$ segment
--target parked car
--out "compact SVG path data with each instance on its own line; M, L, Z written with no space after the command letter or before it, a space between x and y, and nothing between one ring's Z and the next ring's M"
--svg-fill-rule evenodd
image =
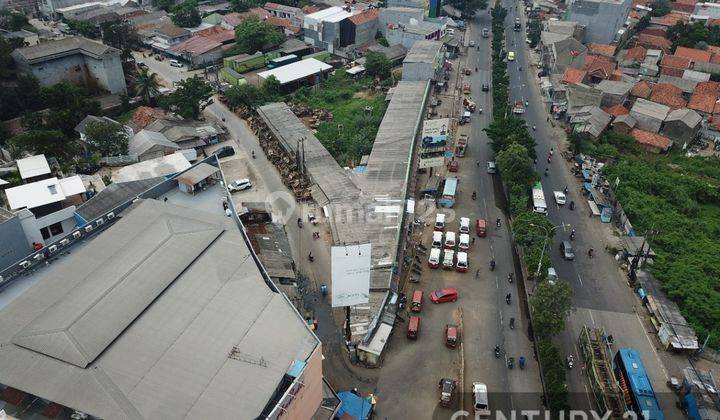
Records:
M564 205L566 202L566 198L565 194L561 191L553 191L554 196L555 200L558 205Z
M439 231L433 231L432 238L432 243L431 247L434 248L442 248L443 238L443 233Z
M436 219L434 227L434 230L439 231L443 231L445 226L445 214L443 213L437 213L436 215Z
M241 191L252 188L252 184L250 180L246 178L242 178L244 179L239 179L232 182L228 185L228 189L230 192L234 192Z
M457 252L456 272L466 272L468 269L468 256L466 252Z
M428 261L428 266L433 269L437 269L439 267L440 261L440 256L441 252L439 248L432 248L430 251L430 255Z
M451 172L458 172L459 168L459 162L456 160L452 160L448 165L448 171Z
M461 216L460 221L459 233L463 234L461 233L469 234L470 230L470 219L466 217L462 217Z
M476 233L478 237L484 237L486 236L487 228L487 221L484 219L477 219L476 224Z
M572 246L570 242L571 241L562 241L560 245L560 249L562 256L565 260L574 260L575 256Z
M447 407L451 406L457 386L457 381L447 378L442 378L439 382L439 388L441 392L440 399L440 405Z
M469 46L471 47L475 47L475 45L476 45L474 40L472 40L469 42Z
M411 304L411 308L410 308L412 312L419 312L421 311L423 295L423 291L419 289L413 292L413 294Z
M443 252L443 269L450 270L452 270L454 266L455 260L455 254L454 250L446 249Z
M482 85L482 91L487 92L489 91L489 84L487 82L483 82Z
M170 59L169 62L170 66L180 68L184 67L183 66L183 64L178 61L174 59Z
M547 279L550 284L554 284L554 283L558 278L556 271L554 267L549 267L547 270Z
M458 244L458 248L461 250L468 250L470 246L470 235L465 233L461 233L459 236ZM458 258L459 260L459 256L458 254Z
M417 339L418 333L419 333L420 323L420 317L416 316L410 316L408 322L407 337L410 339Z
M458 298L458 291L454 288L443 288L445 289L440 289L433 291L430 295L430 299L432 303L438 303L455 302Z
M445 238L444 247L447 249L452 249L455 247L456 243L456 237L455 232L450 231L445 233Z
M478 382L473 382L473 398L474 410L477 415L482 416L490 416L491 414L489 407L488 394L487 387L484 383Z
M234 155L235 154L235 150L230 146L223 146L214 151L212 154L217 156L218 158L222 158Z
M445 343L447 347L454 348L458 346L459 340L459 331L457 325L447 324L445 330Z

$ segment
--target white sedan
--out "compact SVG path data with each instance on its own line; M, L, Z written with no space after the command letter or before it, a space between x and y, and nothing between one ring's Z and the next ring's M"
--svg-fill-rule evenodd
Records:
M564 205L566 202L566 198L565 194L561 191L555 191L553 192L555 200L558 205Z
M246 178L242 179L239 179L230 183L228 186L228 190L231 192L241 191L252 188L252 184L250 180Z

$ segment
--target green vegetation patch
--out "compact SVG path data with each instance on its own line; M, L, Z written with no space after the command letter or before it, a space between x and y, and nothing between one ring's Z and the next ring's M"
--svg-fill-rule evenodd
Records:
M330 111L333 115L333 120L320 123L316 135L332 156L343 166L357 164L362 156L370 153L378 128L386 109L386 104L383 95L369 93L373 82L369 77L353 79L344 70L338 70L325 81L317 89L307 88L301 88L292 96L291 101L303 104L317 110L323 109Z
M650 270L660 281L667 296L678 303L683 314L695 329L701 341L710 333L710 345L716 349L720 348L720 251L720 161L716 158L690 158L678 155L664 156L625 156L604 169L610 181L619 178L620 182L615 191L638 235L644 235L651 230L655 232L649 241L657 256Z

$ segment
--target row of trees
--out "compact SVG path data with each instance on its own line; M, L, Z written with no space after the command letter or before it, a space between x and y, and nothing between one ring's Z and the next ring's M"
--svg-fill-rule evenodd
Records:
M490 139L504 186L510 197L510 210L513 217L512 226L514 240L522 250L523 261L527 270L536 270L532 277L537 286L529 302L532 315L533 330L538 338L537 346L547 397L548 408L557 412L568 409L568 394L564 364L560 349L552 341L552 337L565 330L565 321L572 305L572 289L569 283L563 280L547 281L545 271L550 265L549 252L554 228L548 218L530 211L528 204L531 187L538 177L533 168L535 142L528 130L525 121L512 115L509 94L509 82L503 44L504 22L507 12L497 0L492 14L493 30L494 35L492 43L493 65L493 121L485 131Z
M673 49L679 46L706 50L708 46L720 46L720 26L707 26L702 22L688 23L678 22L667 31L667 38L673 42Z

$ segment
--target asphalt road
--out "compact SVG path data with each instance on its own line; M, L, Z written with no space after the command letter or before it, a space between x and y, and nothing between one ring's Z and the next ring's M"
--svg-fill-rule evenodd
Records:
M516 61L508 63L508 72L511 83L510 90L510 100L528 100L529 104L522 118L526 120L529 127L536 126L536 130L531 132L538 144L535 149L538 157L537 172L543 174L546 167L550 169L547 176L542 176L543 187L548 207L548 218L557 226L555 235L549 248L552 263L560 278L569 281L573 288L574 296L574 309L568 320L568 330L558 338L565 355L573 354L579 360L576 344L579 332L584 325L603 327L610 334L614 336L616 347L633 347L640 351L651 380L656 391L665 391L665 382L668 374L660 358L670 357L660 354L656 348L656 338L649 335L647 324L642 322L634 308L640 304L634 296L612 255L604 251L610 228L601 223L597 217L592 217L586 198L582 194L580 180L572 175L570 163L565 161L558 153L554 153L552 162L548 164L546 159L552 147L557 152L564 141L557 129L552 127L538 88L537 68L529 65L525 31L526 25L522 2L505 0L503 4L508 10L506 21L506 50L516 52ZM576 407L586 407L589 402L585 380L579 368L568 373L571 393L571 406ZM576 257L574 261L565 261L560 254L559 247L561 240L568 240L570 228L576 228L576 238L572 242ZM554 203L553 190L562 190L566 185L569 189L568 201L575 200L575 211L570 211L568 205L560 206ZM679 414L670 398L660 401L665 413ZM516 16L522 19L522 31L514 32L512 28ZM595 249L594 258L589 258L587 254L589 248Z

